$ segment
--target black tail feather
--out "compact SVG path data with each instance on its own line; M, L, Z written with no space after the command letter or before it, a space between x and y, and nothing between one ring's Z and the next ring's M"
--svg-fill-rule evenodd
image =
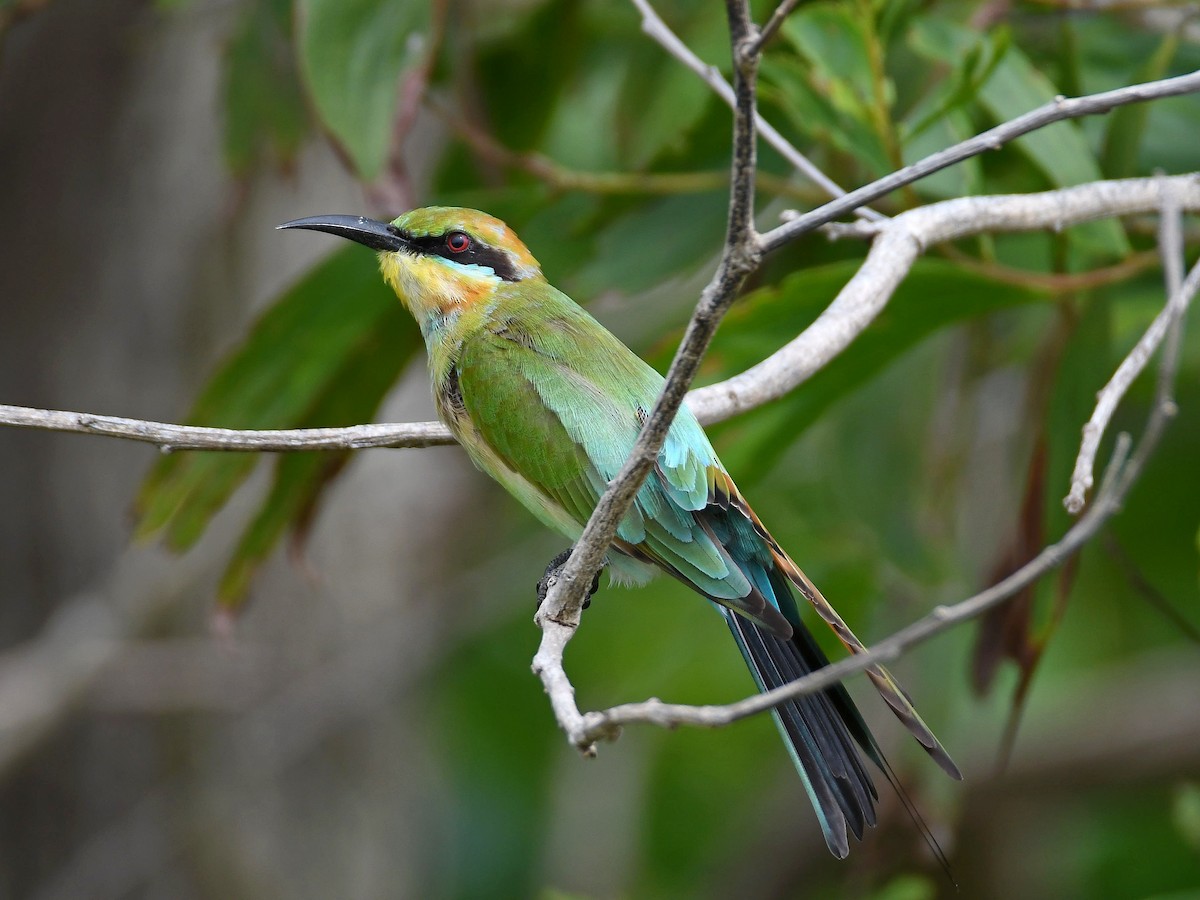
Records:
M928 826L880 750L845 687L839 683L821 692L796 698L774 708L774 715L808 792L830 851L839 858L847 857L849 849L847 831L861 841L865 828L876 825L875 803L879 796L862 757L866 755L880 770L895 790L901 803L948 878L954 882L948 860ZM793 637L786 641L760 629L750 620L725 609L725 618L761 691L781 686L829 664L826 656L804 626L793 627Z
M854 742L866 728L841 685L823 692L801 697L778 706L774 712L810 796L829 849L836 856L843 859L849 852L847 831L860 840L866 827L876 824L874 803L878 795ZM797 629L792 640L783 640L763 631L748 619L730 612L725 617L761 690L768 690L788 683L828 662L804 629Z

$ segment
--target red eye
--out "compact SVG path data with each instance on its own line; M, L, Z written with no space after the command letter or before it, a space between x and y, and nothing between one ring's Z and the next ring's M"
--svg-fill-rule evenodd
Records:
M471 242L469 236L462 232L456 231L448 234L446 238L446 245L449 250L454 253L461 253L467 250L470 246Z

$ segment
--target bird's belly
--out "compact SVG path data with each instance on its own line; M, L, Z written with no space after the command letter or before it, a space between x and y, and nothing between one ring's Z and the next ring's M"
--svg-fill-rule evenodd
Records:
M484 441L465 415L456 417L444 416L444 420L477 467L494 479L545 525L565 535L573 543L579 539L583 526L560 506L519 473L510 468ZM625 585L638 585L646 583L660 571L654 565L632 557L615 546L609 556L609 576L614 583Z
M495 480L520 502L544 524L568 537L573 542L578 539L583 527L565 510L519 473L508 466L487 444L471 425L468 419L464 417L455 421L445 420L476 466Z
M613 583L625 586L636 586L645 584L661 571L655 566L629 556L621 552L614 552L609 554L609 576Z

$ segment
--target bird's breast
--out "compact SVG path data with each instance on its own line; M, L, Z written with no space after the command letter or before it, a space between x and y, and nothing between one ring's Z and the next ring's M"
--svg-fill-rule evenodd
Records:
M380 268L385 280L394 290L417 321L428 341L430 330L440 327L458 313L490 298L500 280L481 271L473 274L464 267L455 267L435 257L417 256L401 251L380 254Z

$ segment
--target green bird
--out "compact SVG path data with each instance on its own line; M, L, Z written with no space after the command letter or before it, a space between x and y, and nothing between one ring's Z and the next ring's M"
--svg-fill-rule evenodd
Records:
M328 215L299 219L278 227L326 231L378 251L382 275L417 321L426 343L434 397L439 415L474 462L546 524L576 541L610 479L619 472L665 380L576 303L546 280L536 259L505 223L477 210L432 206L407 212L389 224L357 216ZM693 412L681 406L652 471L618 528L608 564L617 581L640 583L661 569L714 603L726 622L760 690L776 688L829 663L803 622L792 590L798 591L852 653L866 648L763 525L726 472ZM875 825L877 795L864 756L895 782L877 744L845 688L840 685L775 707L775 718L818 817L828 848L840 859L849 854L848 832L861 840L865 827ZM885 701L936 762L955 779L962 775L893 677L880 665L866 672Z

